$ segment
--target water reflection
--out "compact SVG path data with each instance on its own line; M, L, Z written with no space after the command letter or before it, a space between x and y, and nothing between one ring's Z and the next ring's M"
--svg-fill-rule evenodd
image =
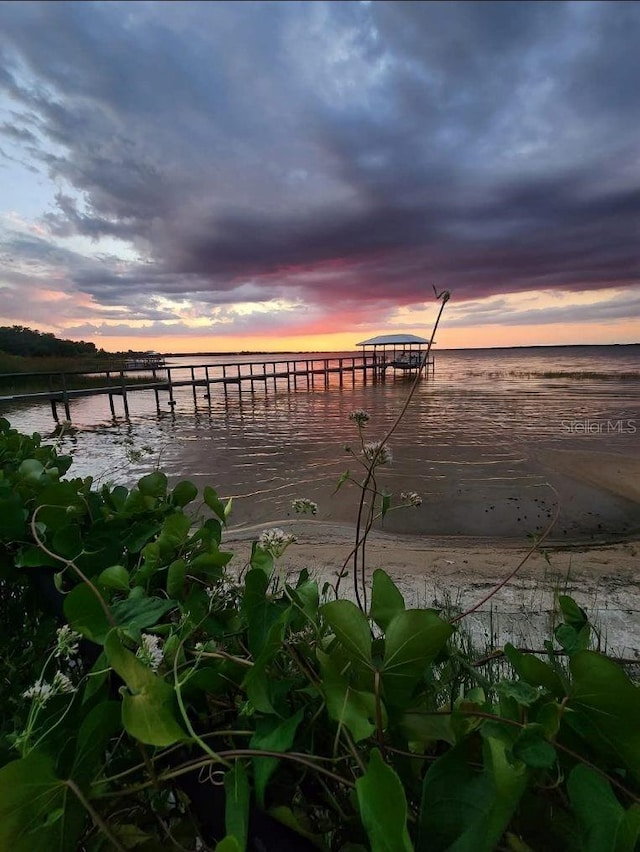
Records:
M434 379L422 381L406 417L393 437L394 463L380 473L380 485L390 491L415 490L426 498L421 509L391 514L386 522L389 530L470 535L523 535L540 531L549 516L554 499L545 484L549 474L536 460L542 448L569 447L633 454L640 443L640 356L637 347L485 351L438 354ZM347 415L359 407L371 413L366 435L372 440L380 438L395 420L408 391L408 382L390 375L385 383L363 383L361 377L331 375L327 387L317 375L311 388L300 378L296 390L283 379L240 392L237 386L213 386L209 397L202 389L174 388L175 406L167 406L167 393L160 394L160 412L153 391L137 391L129 395L130 419L105 417L109 407L101 396L72 401L73 431L55 439L50 411L44 405L15 407L2 413L20 430L48 435L75 458L71 474L131 483L158 464L175 480L189 477L200 487L210 483L220 493L237 498L233 522L240 525L286 518L292 498L306 495L321 505L320 519L338 521L352 520L355 494L346 487L334 495L335 484L345 469L359 471L359 462L343 450L345 444L357 445L357 430ZM573 496L563 519L565 535L589 535L597 528L626 533L638 520L633 508L613 499L599 499L598 513L585 525L591 495ZM566 430L566 422L611 422L636 419L636 432L577 434Z

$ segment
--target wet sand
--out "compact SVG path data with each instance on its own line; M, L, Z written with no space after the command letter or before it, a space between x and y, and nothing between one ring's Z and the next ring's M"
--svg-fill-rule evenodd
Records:
M548 631L558 622L556 594L569 594L588 611L593 623L601 629L603 644L611 653L640 660L640 527L640 459L616 454L558 450L539 453L539 460L545 467L561 502L570 501L574 511L588 511L597 519L600 505L610 506L610 500L619 501L634 532L606 542L605 535L591 543L557 534L557 527L539 549L531 554L515 577L486 604L463 622L477 643L501 646L506 640L535 645L548 637ZM373 531L367 544L367 570L369 578L376 567L385 569L402 590L408 605L426 605L466 610L477 603L515 568L532 547L526 537L411 535ZM279 562L279 570L294 577L303 567L320 580L335 583L337 572L348 559L354 540L353 526L300 517L229 530L224 540L236 554L233 563L238 568L248 561L251 541L265 528L277 525L295 534L298 542L289 548ZM353 594L349 575L342 584L345 594Z

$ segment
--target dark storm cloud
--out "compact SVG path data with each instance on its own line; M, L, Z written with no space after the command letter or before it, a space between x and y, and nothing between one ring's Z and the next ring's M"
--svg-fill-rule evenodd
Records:
M425 302L433 280L462 300L538 289L587 290L633 287L640 279L640 174L637 167L640 142L640 3L471 2L279 3L56 3L0 5L0 84L20 110L5 128L13 139L29 144L31 154L60 186L56 208L43 218L53 238L109 236L130 242L150 261L120 270L106 262L89 268L71 259L68 265L69 282L102 305L138 305L156 294L213 305L284 298L334 308L376 311Z

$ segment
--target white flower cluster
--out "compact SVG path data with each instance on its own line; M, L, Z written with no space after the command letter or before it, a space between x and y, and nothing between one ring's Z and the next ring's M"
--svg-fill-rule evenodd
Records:
M362 409L356 409L349 414L349 419L355 422L359 426L363 426L370 420L370 416L366 410Z
M390 463L393 459L392 448L385 444L384 447L380 441L371 442L365 443L363 449L363 454L368 461L375 461L376 466L377 465Z
M293 511L299 514L309 514L316 515L318 511L318 504L306 498L297 498L292 501L291 504Z
M149 667L153 672L157 672L160 665L163 659L162 641L159 637L152 634L141 634L141 643L136 653L136 657L145 665Z
M296 538L294 535L285 533L281 528L272 528L263 531L258 540L258 546L262 549L268 552L275 558L280 557L285 551L290 544L296 542Z
M43 706L53 697L60 694L73 693L75 689L69 677L58 670L54 676L53 681L50 683L44 680L39 680L22 694L24 698L31 699Z
M411 506L418 506L422 505L423 501L422 497L416 492L412 491L408 492L401 492L401 501Z
M69 659L78 653L78 645L81 635L70 628L69 625L65 625L57 630L56 635L57 646L54 655L58 658Z

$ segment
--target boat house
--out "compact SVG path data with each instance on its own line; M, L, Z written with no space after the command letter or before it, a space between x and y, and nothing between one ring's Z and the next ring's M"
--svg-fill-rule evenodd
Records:
M389 368L400 371L405 374L414 375L418 372L423 372L427 376L434 371L434 358L428 355L431 341L427 339L410 334L391 334L378 336L355 344L363 349L363 354L373 354L375 363L379 368L382 374Z

